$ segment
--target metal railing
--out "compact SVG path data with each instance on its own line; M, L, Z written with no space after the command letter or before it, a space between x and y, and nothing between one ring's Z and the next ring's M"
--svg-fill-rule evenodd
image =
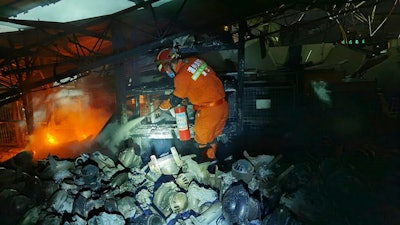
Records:
M25 140L26 123L22 111L21 103L17 101L0 107L0 147L23 147L25 144L24 140Z

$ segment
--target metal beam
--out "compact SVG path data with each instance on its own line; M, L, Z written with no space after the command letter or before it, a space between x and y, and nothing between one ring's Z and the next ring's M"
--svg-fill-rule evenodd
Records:
M188 35L188 33L177 34L164 39L160 40L125 51L115 54L100 58L95 61L85 65L83 65L65 72L59 73L51 77L48 77L38 81L27 83L26 82L22 83L18 89L14 89L0 94L0 106L6 102L10 102L11 99L15 101L24 93L29 92L32 90L40 87L47 84L62 80L62 79L75 76L81 74L103 65L110 64L114 63L119 61L120 62L137 55L144 55L149 54L149 50L159 48L164 46L168 43L172 43L174 39L181 36Z

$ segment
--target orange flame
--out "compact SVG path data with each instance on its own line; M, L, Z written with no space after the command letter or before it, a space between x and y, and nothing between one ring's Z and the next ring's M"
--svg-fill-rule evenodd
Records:
M51 115L50 120L46 123L42 123L41 126L36 127L34 133L30 136L29 143L26 149L31 150L34 154L34 159L39 160L47 157L49 154L58 156L60 158L73 158L79 156L82 152L87 152L94 139L105 125L112 114L101 109L90 107L86 107L79 102L81 101L66 101L67 103L60 104L58 100L58 105L51 110Z
M58 143L55 139L51 134L47 133L46 135L48 143L53 145L57 145Z

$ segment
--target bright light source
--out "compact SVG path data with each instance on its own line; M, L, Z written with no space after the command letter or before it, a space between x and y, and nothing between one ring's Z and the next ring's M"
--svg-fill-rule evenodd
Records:
M225 25L223 28L224 31L227 32L229 31L229 26Z
M31 20L49 21L60 22L67 22L100 16L111 14L117 12L135 5L132 1L126 0L120 0L114 1L111 5L109 0L84 0L86 1L78 0L62 0L55 3L44 6L40 6L33 8L29 10L25 13L20 13L15 17L10 17L14 19Z
M54 137L48 133L46 135L48 143L53 145L57 145L58 143Z
M11 23L5 22L0 22L0 33L12 32L21 31L31 28L29 26L25 26Z

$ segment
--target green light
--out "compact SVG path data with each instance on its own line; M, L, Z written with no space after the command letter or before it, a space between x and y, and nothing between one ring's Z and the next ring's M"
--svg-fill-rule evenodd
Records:
M362 44L365 44L365 39L362 39Z
M353 44L352 40L350 40L349 39L348 44Z
M355 41L355 44L359 45L357 44L359 44L359 40L357 38Z

